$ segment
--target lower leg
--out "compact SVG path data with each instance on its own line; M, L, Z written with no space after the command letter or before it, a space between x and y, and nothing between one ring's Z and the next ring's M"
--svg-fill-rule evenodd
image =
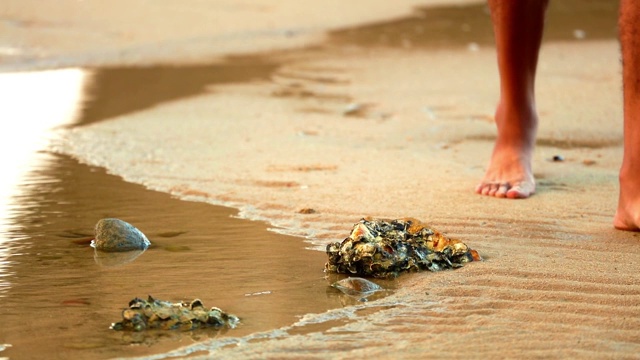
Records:
M621 4L619 24L620 39L622 51L623 73L624 119L624 155L620 175L620 190L618 208L614 220L614 226L619 229L636 231L640 230L640 3L634 0L622 0Z
M500 100L495 117L498 133L490 163L484 178L476 189L477 193L490 196L516 198L527 198L535 192L535 183L531 167L531 160L537 127L537 116L535 107L534 86L538 55L541 41L547 0L489 0L496 41L500 79Z

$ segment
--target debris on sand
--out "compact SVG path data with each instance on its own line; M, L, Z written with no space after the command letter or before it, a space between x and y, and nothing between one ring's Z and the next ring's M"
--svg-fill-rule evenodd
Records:
M355 224L350 235L343 241L328 244L326 250L329 259L325 266L326 272L351 274L381 278L394 277L402 272L426 270L434 271L462 267L464 263L481 260L478 253L459 240L449 238L415 219L406 218L393 220L364 218Z
M188 303L184 302L174 303L155 299L149 295L147 300L135 298L129 302L129 308L123 310L122 315L123 321L111 324L111 329L118 330L141 331L149 329L158 329L169 330L173 329L188 330L207 327L222 328L234 328L239 322L239 318L234 315L226 313L217 307L213 307L207 310L199 298Z

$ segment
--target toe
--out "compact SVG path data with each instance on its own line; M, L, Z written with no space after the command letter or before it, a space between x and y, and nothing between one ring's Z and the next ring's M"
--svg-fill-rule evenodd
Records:
M506 193L506 197L512 199L524 199L529 197L533 195L534 191L532 187L525 184L518 184L518 185L511 187Z
M507 192L508 192L510 188L510 184L508 183L501 183L499 187L494 196L501 198L503 198L507 197Z
M499 190L500 186L499 184L491 184L489 193L487 194L490 196L496 196L497 191Z
M482 195L491 196L492 186L492 184L490 183L485 183L482 191Z

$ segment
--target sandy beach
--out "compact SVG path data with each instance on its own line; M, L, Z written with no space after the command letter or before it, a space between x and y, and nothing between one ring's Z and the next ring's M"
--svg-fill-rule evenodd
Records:
M38 2L12 0L3 2L0 41L0 71L73 67L86 69L85 87L98 92L110 86L122 88L122 96L113 96L109 105L94 104L83 111L86 122L58 130L52 149L141 185L183 198L236 208L244 218L270 222L273 231L299 236L315 251L323 251L328 242L343 240L354 223L364 216L420 219L477 250L485 260L453 271L401 275L399 289L383 299L307 316L281 331L208 342L160 355L226 358L521 358L635 358L640 352L640 234L614 230L611 223L618 197L618 172L622 157L622 111L619 48L616 38L616 11L607 0L582 5L580 1L552 2L539 65L537 98L541 121L533 164L539 191L530 199L513 201L478 196L472 191L484 173L495 136L493 113L498 96L498 79L489 16L481 1L379 1L323 2L323 10L313 1L221 1L157 2L151 7L143 1L62 1L48 9ZM140 95L136 84L153 81L157 90Z

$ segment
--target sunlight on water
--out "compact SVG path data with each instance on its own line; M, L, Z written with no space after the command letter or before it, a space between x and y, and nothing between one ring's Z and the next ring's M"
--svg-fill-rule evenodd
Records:
M22 189L20 185L28 181L27 173L36 167L39 160L38 152L46 148L50 130L56 127L73 123L81 107L84 87L87 76L82 69L64 69L35 72L9 73L0 74L0 97L3 101L0 110L0 162L3 174L0 178L0 297L10 285L7 279L10 271L11 256L17 255L18 247L9 245L11 241L19 240L17 233L23 226L15 221L24 207L16 203L15 199L21 196Z

